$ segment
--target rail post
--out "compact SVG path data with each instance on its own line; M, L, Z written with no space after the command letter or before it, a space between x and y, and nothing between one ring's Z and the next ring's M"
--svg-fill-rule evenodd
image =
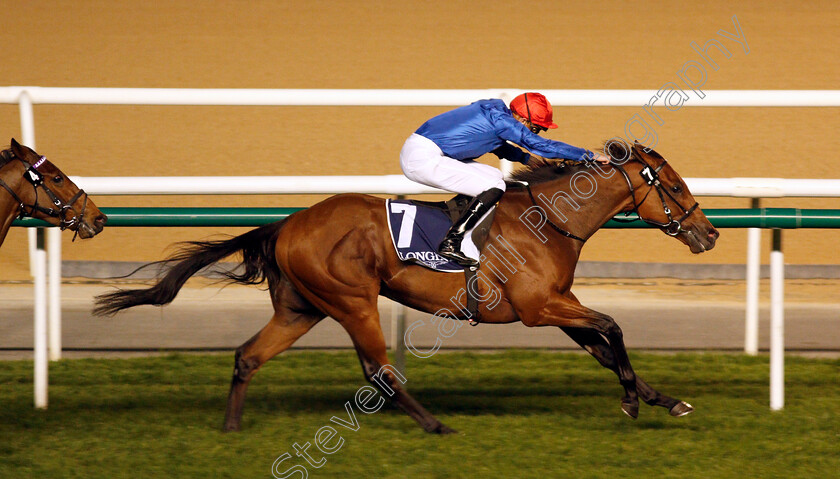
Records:
M404 339L405 333L406 307L396 301L392 301L391 343L394 359L394 366L401 374L406 375L405 354L405 348Z
M745 322L745 341L744 352L749 355L756 355L758 351L759 307L759 303L761 232L761 228L748 228L747 258L746 273L746 299ZM760 198L752 198L751 208L756 209L760 207Z
M44 275L46 279L48 292L44 299L47 303L48 325L44 332L49 338L49 360L58 360L61 356L61 319L60 296L61 268L61 247L60 230L53 228L47 229L48 256L46 263L47 267L41 270L36 267L35 256L39 248L36 244L44 241L43 237L44 233L41 228L27 228L30 264L30 274L34 277L36 282L40 280L39 275ZM29 93L24 89L18 97L22 144L36 150L33 101ZM39 250L44 251L42 243ZM37 235L43 236L39 239Z
M62 351L62 317L60 296L61 280L61 230L55 227L47 228L46 234L47 242L47 259L48 321L49 361L56 361L61 359Z
M36 149L35 143L34 126L34 115L32 99L25 89L18 95L18 101L22 144L34 150ZM34 258L36 250L36 230L32 228L28 228L27 230L30 265L30 275L35 277L36 271L34 263Z
M37 409L46 409L48 402L48 362L47 345L46 276L46 252L44 248L44 228L36 228L36 248L33 258L32 264L35 271L34 288L34 404Z
M772 231L772 249L770 257L771 279L771 310L770 365L770 410L781 410L784 406L784 305L783 301L784 295L784 259L781 246L782 230L777 228Z

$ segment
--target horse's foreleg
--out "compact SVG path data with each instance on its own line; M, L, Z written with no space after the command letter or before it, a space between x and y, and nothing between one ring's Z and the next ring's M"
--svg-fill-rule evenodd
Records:
M298 314L287 311L281 311L275 313L270 322L258 333L236 349L234 370L226 408L224 427L224 431L234 431L240 429L242 412L247 388L251 379L259 368L267 361L278 354L284 351L322 319L323 315Z
M637 418L639 406L636 377L625 348L622 331L615 321L609 316L582 306L575 298L562 296L552 299L534 315L521 315L523 323L529 326L557 326L562 328L579 329L596 333L605 337L614 362L614 369L617 373L621 384L625 390L625 395L622 399L621 409L630 417Z
M588 352L603 366L618 374L616 363L610 347L600 334L591 330L567 328L561 328L567 335ZM678 417L688 414L693 411L693 407L685 402L662 394L650 386L640 377L636 374L636 385L639 395L643 401L652 406L661 406L667 408L672 416Z
M377 313L361 317L356 317L342 322L354 344L362 366L363 372L367 380L405 412L422 426L426 432L443 434L456 432L443 424L429 412L400 385L408 380L397 373L394 368L389 365L384 338Z

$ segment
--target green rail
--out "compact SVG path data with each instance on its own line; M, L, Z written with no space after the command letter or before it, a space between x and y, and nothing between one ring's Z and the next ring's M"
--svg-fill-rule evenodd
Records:
M840 228L840 210L834 209L763 208L756 208L754 209L704 209L703 212L716 228L782 228L786 229L803 228ZM630 228L653 227L639 221L628 223L621 223L611 219L604 227L609 228ZM636 218L635 214L627 218Z
M107 226L159 227L196 226L233 226L254 227L280 220L305 208L283 207L193 207L106 207L101 209L108 217ZM707 209L703 211L716 228L840 228L840 210L831 209L760 208L758 209ZM634 221L627 223L611 220L605 224L605 228L649 228L652 226L640 221ZM49 226L46 222L29 218L14 221L13 226L38 227ZM633 214L626 219L637 218Z
M157 227L200 226L245 226L250 227L259 226L283 219L296 212L305 209L297 207L104 207L100 210L108 216L107 226ZM30 218L18 219L13 222L13 226L24 226L28 227L49 226L46 222Z

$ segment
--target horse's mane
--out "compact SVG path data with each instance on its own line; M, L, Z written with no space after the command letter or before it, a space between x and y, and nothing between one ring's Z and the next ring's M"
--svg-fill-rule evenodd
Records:
M540 159L533 158L526 167L515 172L510 177L509 186L516 186L520 182L526 182L530 184L535 184L552 180L571 174L586 168L584 163L572 160L562 160Z
M9 148L1 151L0 152L0 167L4 166L4 165L10 161L15 157L11 149Z
M520 181L534 184L552 180L561 177L572 174L587 168L584 162L573 160L557 160L541 158L535 158L530 161L526 167L515 172L510 177L509 186L522 185L516 182ZM594 151L604 153L609 141L607 141L599 148Z
M531 160L526 167L517 171L510 176L509 186L521 186L520 181L534 184L552 180L589 168L585 163L573 160L556 160L540 158ZM636 155L629 144L612 140L607 140L596 151L611 157L618 164L624 163L629 155ZM654 157L664 161L663 157L651 148L647 153Z

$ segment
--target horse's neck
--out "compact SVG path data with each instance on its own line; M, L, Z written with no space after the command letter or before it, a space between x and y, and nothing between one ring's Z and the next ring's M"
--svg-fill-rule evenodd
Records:
M1 246L11 226L11 224L19 212L19 204L5 188L0 187L0 244ZM20 181L14 181L12 173L13 168L7 167L12 165L5 165L0 168L0 178L14 191L18 189Z
M575 175L569 175L550 181L535 184L531 187L536 206L542 209L548 220L560 228L574 235L587 239L616 214L626 208L630 197L628 189L621 175L614 168L596 167L585 170L581 170ZM534 205L526 191L527 201Z
M21 191L21 186L25 172L19 162L9 162L0 166L0 179L6 187L0 186L0 211L5 212L7 203L15 208L18 206L18 202L6 188L11 189L20 199L26 196L24 191Z
M0 202L0 244L1 246L11 226L11 224L17 215L17 209L15 208L8 212L8 206L2 202Z
M15 156L11 149L8 149L0 151L0 169L16 157Z
M0 163L0 178L10 187L15 190L19 189L20 183L25 172L21 163L14 161L10 161L5 163Z

